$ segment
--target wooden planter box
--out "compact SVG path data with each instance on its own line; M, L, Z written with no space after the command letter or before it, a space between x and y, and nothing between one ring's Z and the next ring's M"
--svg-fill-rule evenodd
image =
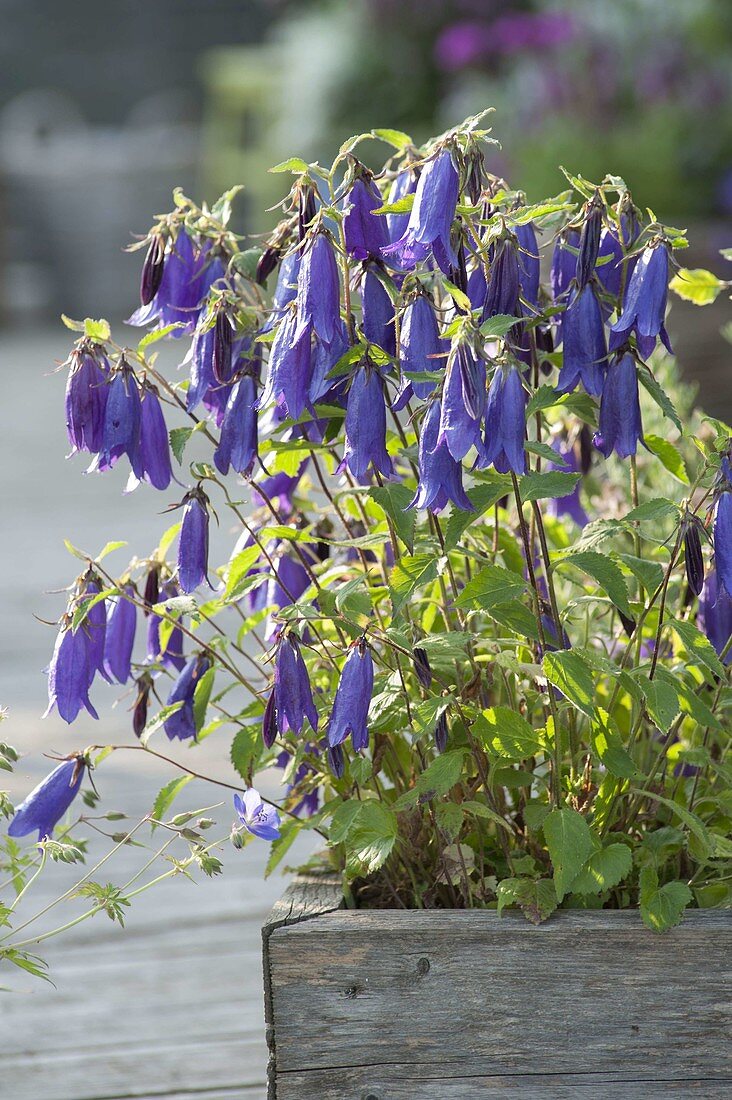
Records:
M270 1053L269 1100L470 1100L486 1096L642 1100L665 1097L732 1097L732 911L689 911L680 926L661 936L645 929L636 911L561 911L537 928L514 912L462 911L345 910L337 883L327 878L300 878L288 889L263 930L267 1039Z

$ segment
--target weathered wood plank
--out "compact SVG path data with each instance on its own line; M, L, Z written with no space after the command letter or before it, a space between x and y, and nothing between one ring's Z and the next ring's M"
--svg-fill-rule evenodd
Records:
M690 912L679 927L660 937L645 930L636 912L562 912L537 929L518 913L388 911L336 911L269 931L265 972L269 985L270 1097L277 1100L349 1100L404 1100L412 1096L471 1100L487 1091L560 1097L566 1088L594 1090L595 1095L657 1096L697 1092L713 1098L732 1094L732 1001L730 997L732 912Z

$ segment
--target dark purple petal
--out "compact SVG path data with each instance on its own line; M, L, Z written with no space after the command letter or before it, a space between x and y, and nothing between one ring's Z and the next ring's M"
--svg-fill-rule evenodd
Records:
M299 735L302 730L305 718L309 721L313 731L317 731L318 715L313 701L308 674L297 641L288 635L279 642L275 662L274 685L275 713L278 731L282 735L289 730Z
M380 256L381 250L388 242L386 221L383 215L375 215L371 212L384 204L378 188L372 178L358 176L344 201L344 211L343 226L347 252L357 260L363 260Z
M369 265L365 271L361 286L362 304L362 328L367 341L380 347L389 355L393 357L396 353L396 345L394 308L388 293L380 280Z
M251 473L258 451L258 422L256 404L256 384L252 375L246 374L231 389L226 406L221 431L219 445L213 456L215 465L223 475L227 474L231 465L236 472L247 476Z
M157 392L151 386L144 386L141 409L139 456L141 469L145 480L156 489L163 490L169 486L172 476L168 430Z
M122 455L127 455L134 474L141 479L142 473L140 454L141 402L136 376L130 367L124 365L116 371L108 388L101 445L98 463L100 469L105 470L113 467Z
M531 307L538 311L539 305L540 261L537 239L533 224L515 225L514 230L519 246L518 255L519 281L521 296Z
M450 239L459 190L458 174L453 164L451 154L447 149L443 149L424 166L417 185L414 203L405 232L399 240L383 249L382 254L387 257L394 255L400 265L408 269L425 259L431 251L442 271L447 274L451 267L458 267L458 259Z
M430 404L423 423L419 446L419 481L417 491L408 507L425 508L435 512L440 512L450 500L460 509L470 511L474 509L463 488L461 464L453 458L444 442L437 444L440 432L441 406L439 401L435 400Z
M598 448L607 458L614 450L620 459L636 454L638 442L643 439L636 364L630 353L610 361L601 397L599 417L599 432L596 438Z
M91 350L81 348L73 352L70 360L71 366L67 381L65 397L65 414L68 439L74 451L98 452L102 446L105 412L109 389L107 384L109 369L106 357Z
M104 666L108 675L122 684L126 684L131 674L131 659L136 629L136 609L132 600L134 593L133 585L126 585L124 591L126 595L118 595L109 599L108 604L104 654Z
M354 749L358 751L368 746L368 731L367 722L373 687L373 663L369 646L363 641L351 648L342 670L335 696L328 731L328 742L331 747L342 744L350 733Z
M411 373L432 372L444 369L446 362L445 354L448 349L446 341L440 339L437 321L433 305L427 295L419 294L404 310L400 332L400 351L399 356L402 375ZM434 383L414 381L410 383L415 396L420 399L428 397L434 390Z
M340 284L337 264L333 247L329 236L323 232L317 232L305 250L301 260L297 283L297 323L300 330L313 331L326 343L332 343L340 328Z
M720 494L717 502L714 522L713 539L716 572L719 584L725 590L728 595L732 596L732 491L725 491Z
M21 837L37 830L39 841L51 837L55 826L65 814L79 790L85 773L85 764L82 757L75 757L58 765L26 798L15 810L14 816L8 828L8 834L13 837Z
M483 303L482 320L498 315L519 315L519 262L516 238L510 236L496 243L487 279L485 299Z
M369 367L362 367L357 370L349 391L345 422L345 460L350 471L360 483L364 483L371 467L388 479L394 476L393 467L385 446L386 432L386 412L383 381L377 371Z
M564 347L563 362L558 381L558 387L561 392L568 392L574 389L581 380L587 393L597 397L601 394L607 365L607 351L601 310L592 285L588 284L581 292L574 292L563 315L562 334Z
M272 400L293 419L299 418L309 403L309 393L312 377L311 328L308 324L300 325L295 313L288 313L279 325L271 347L266 384L258 403L258 408L265 409Z
M53 655L48 669L48 688L49 704L44 716L48 715L55 705L61 718L69 724L73 722L83 706L97 720L99 716L89 700L88 691L95 670L90 673L89 650L86 636L81 628L74 632L68 627L61 629L57 637Z
M712 567L708 570L699 601L699 624L714 648L717 654L721 655L732 636L732 598L720 584L716 569ZM732 648L724 658L724 665L732 664Z
M473 446L479 447L481 442L480 422L485 404L486 394L485 363L477 360L466 346L460 344L455 355L448 363L443 387L440 429L438 443L445 444L451 456L459 462Z
M206 497L201 491L193 490L186 497L185 509L179 537L178 556L178 573L180 586L183 592L188 593L192 592L207 579L209 527L209 517Z
M167 707L182 701L183 706L164 721L164 729L169 739L185 740L196 736L196 730L193 704L196 689L201 679L211 666L210 660L205 656L199 654L191 658L180 673L166 701Z

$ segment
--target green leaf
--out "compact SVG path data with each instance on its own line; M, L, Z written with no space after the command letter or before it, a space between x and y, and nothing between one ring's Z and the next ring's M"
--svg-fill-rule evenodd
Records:
M673 722L680 710L678 695L674 687L668 682L656 679L652 681L645 675L636 672L634 679L639 683L646 702L646 708L651 719L662 733L668 733Z
M160 822L164 819L164 816L177 796L187 785L191 781L193 777L189 775L179 776L174 778L161 788L154 801L151 814L155 821ZM154 830L156 826L154 822L151 825L151 830Z
M458 606L475 606L485 609L516 599L526 590L527 584L523 577L513 571L489 564L483 567L465 586L456 602Z
M537 925L546 920L557 907L557 898L554 883L549 879L512 878L502 880L497 887L497 911L499 916L506 906L517 906L530 922Z
M139 741L142 746L145 747L153 733L163 726L164 722L183 707L183 701L178 701L168 706L162 707L159 712L148 721L140 736Z
M590 668L580 656L566 649L545 653L543 660L543 670L547 679L558 688L575 707L591 718L595 716L594 695L594 684Z
M444 796L461 778L465 751L463 748L438 755L417 778L415 786L401 795L394 804L394 809L400 811L420 803Z
M696 305L701 306L713 303L724 288L729 284L706 269L692 269L680 268L669 284L669 288L675 292L679 297Z
M228 564L226 571L226 586L224 598L227 602L237 600L241 594L242 585L248 578L248 574L258 560L261 552L259 546L255 544L239 552Z
M597 708L596 719L592 722L590 734L594 750L607 771L615 777L631 779L637 776L638 771L631 757L622 744L622 739L616 724L607 712L601 708Z
M625 522L657 522L671 515L675 517L679 515L679 506L674 502L665 498L654 498L641 504L626 514L624 518Z
M445 545L448 550L457 547L465 530L490 508L511 491L511 480L508 475L496 474L492 471L485 471L482 476L480 484L468 490L467 495L476 510L472 512L456 509L452 510L445 529ZM487 482L487 475L491 478Z
M252 772L260 756L261 736L261 728L258 722L239 727L232 741L230 751L230 759L235 769L247 786L251 786Z
M197 734L204 728L206 713L212 690L216 671L215 667L211 667L206 671L197 684L194 693L193 705L194 721Z
M481 334L485 339L496 338L503 338L521 319L514 316L501 314L496 314L483 322L480 327Z
M372 129L371 133L374 137L392 146L399 151L413 144L413 140L411 136L399 130L387 128Z
M527 441L525 444L525 449L532 454L536 455L545 460L558 466L566 466L567 465L556 451L552 447L547 444L534 441Z
M649 593L653 593L663 581L663 569L658 563L636 557L630 554L622 553L617 556L637 578Z
M280 838L272 842L263 877L268 878L278 866L296 839L303 827L303 822L290 818L282 822L280 829Z
M527 607L518 600L512 600L486 609L487 613L495 622L521 637L537 642L541 641L535 614Z
M97 561L101 561L109 554L116 550L126 546L128 542L122 541L111 541L106 543L95 559Z
M412 555L414 547L414 534L416 513L414 509L407 510L407 507L414 495L410 489L403 485L391 482L369 489L369 495L392 522L397 534Z
M561 902L593 851L594 846L591 831L584 817L575 810L564 808L552 810L543 821L543 832L554 870L554 883L558 901Z
M137 344L137 351L142 356L147 348L163 339L172 332L184 327L184 322L177 322L158 328L156 328L145 334Z
M183 456L187 442L192 434L194 429L189 427L178 427L170 430L169 437L171 450L177 461L182 467Z
M309 166L303 159L296 157L292 157L279 163L268 170L272 174L291 172L296 174L309 173Z
M722 677L726 675L725 669L711 643L691 622L683 620L673 619L671 625L683 644L691 663L704 666L716 676Z
M640 894L640 910L642 918L647 927L656 932L662 932L680 923L684 910L694 898L687 884L680 881L667 882L662 888L658 884L658 874L653 866L646 866L641 870L639 878Z
M362 808L354 827L346 838L347 863L349 871L356 874L372 874L382 866L388 858L395 845L398 833L397 816L381 802L370 800L362 804Z
M344 841L355 824L364 803L356 799L350 799L339 803L331 819L329 830L329 839L332 844L338 844Z
M109 323L106 319L99 319L85 318L84 323L84 330L85 336L92 340L102 343L109 341L111 336L111 331Z
M594 579L602 587L616 607L628 617L632 616L625 580L619 567L609 558L595 551L587 551L575 552L570 551L557 560L556 566L567 564L573 565L580 569Z
M547 472L531 473L520 478L520 493L523 501L532 501L547 498L561 498L571 494L581 477L580 473L567 473L560 471L545 471Z
M415 197L414 193L410 193L397 199L393 202L386 202L370 211L373 216L378 216L386 214L395 214L410 213L413 207Z
M408 602L419 587L428 583L437 577L438 559L432 554L419 554L412 556L403 556L400 560L392 569L389 575L389 582L394 616Z
M605 848L594 852L571 885L570 892L577 894L600 894L619 884L630 872L632 865L632 852L628 845L621 843L611 843Z
M665 468L676 478L684 484L689 485L689 478L683 458L675 446L666 440L656 435L649 433L645 433L644 438L645 443L649 450L658 457Z
M473 729L479 740L488 751L500 756L519 761L544 751L544 745L539 735L523 717L515 711L507 707L497 706L484 710L474 724Z
M683 429L680 419L673 404L647 366L638 367L638 377L645 388L667 418L671 420L681 433Z
M713 850L713 843L711 835L705 825L699 817L684 806L655 792L649 792L631 788L633 793L660 803L672 811L697 839L704 857L708 858Z

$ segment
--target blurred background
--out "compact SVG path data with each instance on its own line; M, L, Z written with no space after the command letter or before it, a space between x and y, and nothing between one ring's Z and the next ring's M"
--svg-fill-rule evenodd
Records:
M732 4L727 0L367 0L188 0L0 0L0 369L6 413L2 432L4 537L0 542L0 701L11 711L2 736L28 753L9 782L18 798L48 769L42 751L70 752L95 739L130 739L128 701L97 696L102 722L80 720L71 730L54 715L41 724L46 688L43 672L54 643L53 623L66 605L63 591L79 568L63 547L64 536L91 553L119 538L145 553L169 521L158 514L165 505L146 486L123 498L123 472L84 478L81 458L64 463L63 372L54 374L73 342L58 317L106 316L117 327L137 304L140 256L123 251L170 204L173 186L209 202L237 182L246 186L236 205L235 226L240 232L263 233L277 218L266 210L282 196L283 178L265 170L291 154L326 162L346 137L378 126L411 132L417 143L489 105L496 108L489 167L536 201L565 188L558 165L597 181L608 171L624 176L637 200L673 226L688 227L692 246L681 263L730 275L717 250L732 244ZM191 905L175 883L168 903L151 898L124 937L126 957L141 963L116 990L117 930L81 927L75 944L64 941L48 955L61 974L61 1000L38 982L27 999L0 998L0 1013L20 1045L0 1056L0 1081L12 1081L12 1100L98 1096L190 1095L200 1078L212 1099L264 1095L259 924L282 883L260 881L264 853L260 849ZM700 402L732 422L728 346L718 332L730 313L725 294L706 310L675 300L670 329L685 377L700 383ZM109 1041L140 996L164 1015L179 1006L178 1040L211 1035L231 1043L212 1071L210 1056L181 1061L177 1045L152 1028L147 1049ZM147 760L143 775L119 753L99 777L103 795L142 813L167 775ZM204 742L204 769L236 782L223 746ZM249 1067L251 1087L225 1088L233 1064ZM41 1015L58 1040L37 1047L37 1022ZM184 353L168 344L161 360L172 371ZM226 527L213 534L223 555L234 539ZM247 977L230 952L245 943ZM205 917L207 954L193 935ZM196 1013L204 994L221 1002ZM241 1047L242 1019L247 1019L249 1048ZM151 1075L137 1088L136 1065Z

